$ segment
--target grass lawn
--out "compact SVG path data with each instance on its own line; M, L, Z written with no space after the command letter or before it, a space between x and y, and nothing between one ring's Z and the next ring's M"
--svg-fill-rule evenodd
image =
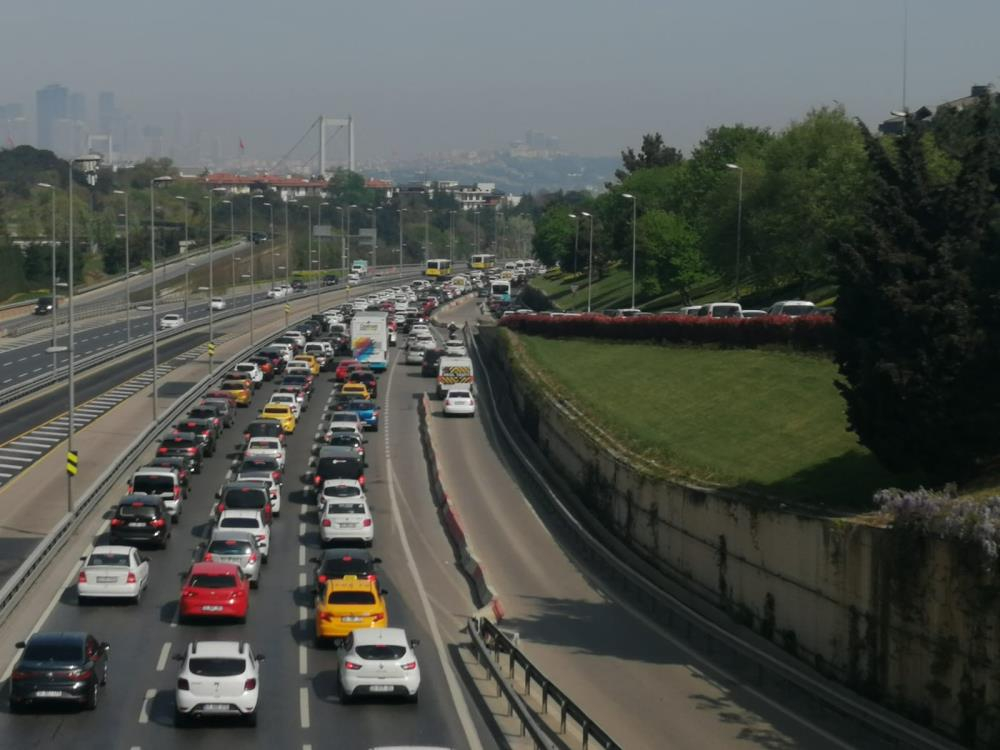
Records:
M848 433L843 401L832 383L837 375L835 365L826 359L774 351L710 349L552 339L517 336L527 353L559 390L630 449L658 463L668 474L720 486L739 488L823 506L832 511L870 510L872 493L881 487L913 485L913 479L890 474Z

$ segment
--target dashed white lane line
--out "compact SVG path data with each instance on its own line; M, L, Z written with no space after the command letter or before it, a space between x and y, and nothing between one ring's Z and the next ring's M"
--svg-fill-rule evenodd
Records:
M306 549L304 545L300 544L299 547L299 555L298 566L305 566L306 556Z
M300 727L303 729L310 729L309 699L309 689L306 687L300 687L299 693L300 705Z
M307 664L308 658L308 650L304 641L299 643L299 675L306 675L308 670ZM301 634L304 636L308 633L308 613L306 607L299 607L299 619L300 625L306 633Z
M156 690L151 688L145 692L144 700L141 707L138 719L138 724L147 724L149 721L149 707L152 700L156 694Z
M165 642L161 650L156 667L156 671L161 672L164 670L170 652L171 642Z

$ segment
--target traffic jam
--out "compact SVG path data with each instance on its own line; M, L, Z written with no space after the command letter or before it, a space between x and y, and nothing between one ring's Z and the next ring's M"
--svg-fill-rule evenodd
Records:
M217 626L253 620L258 588L265 588L279 524L295 522L283 516L292 483L302 480L301 496L321 547L311 556L312 636L317 649L336 649L340 701L394 697L403 702L417 702L421 678L414 640L402 628L390 627L391 597L380 579L377 531L366 486L369 463L368 437L379 430L382 413L379 379L389 365L389 349L405 330L409 335L397 360L407 363L410 352L420 352L423 373L438 376L437 389L456 388L449 414L473 415L471 364L452 327L449 340L439 345L426 324L431 311L460 290L433 288L425 280L377 292L314 316L262 345L256 353L219 376L218 381L159 442L146 464L134 470L110 514L107 530L81 560L75 590L78 606L142 605L154 576L177 577L175 623L188 643L171 656L177 663L173 720L177 727L225 716L255 727L258 715L263 654L245 640L219 640ZM62 702L96 710L107 684L113 644L87 632L38 631L18 645L21 656L10 677L10 712ZM184 543L177 532L184 517L192 520L197 546L187 570L165 570L158 564L171 544ZM322 410L310 455L290 450L289 442L310 409ZM225 462L225 481L209 495L195 477ZM313 403L314 393L323 378L333 386L325 403ZM199 640L199 629L208 624L212 637Z

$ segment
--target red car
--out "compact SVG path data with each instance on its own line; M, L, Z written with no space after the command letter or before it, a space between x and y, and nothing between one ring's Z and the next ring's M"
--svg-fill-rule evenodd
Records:
M250 583L237 565L228 563L199 562L193 564L183 585L180 597L178 617L180 621L201 617L234 617L240 622L245 622L249 606Z
M351 367L361 364L357 359L344 359L339 362L335 371L335 380L338 382L345 382Z

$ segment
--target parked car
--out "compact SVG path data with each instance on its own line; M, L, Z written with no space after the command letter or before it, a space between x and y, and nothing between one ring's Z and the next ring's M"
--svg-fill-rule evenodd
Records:
M697 313L698 317L727 318L742 318L742 309L740 303L725 302L723 303L711 303L700 306Z
M793 317L814 314L817 312L816 305L810 301L798 300L786 300L775 302L768 310L768 314L775 315L787 315Z

